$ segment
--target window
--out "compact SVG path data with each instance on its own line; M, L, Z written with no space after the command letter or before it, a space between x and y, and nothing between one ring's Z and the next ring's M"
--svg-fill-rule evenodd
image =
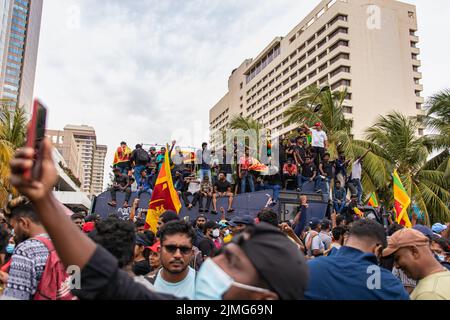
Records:
M416 103L416 109L421 110L422 108L422 104L420 103Z
M350 58L350 54L346 53L340 53L330 60L330 65L334 64L334 63L340 59L342 59L349 60Z
M411 42L411 47L413 48L417 48L417 45L416 47L417 43L418 42L412 41Z
M327 68L328 67L328 63L326 63L324 64L319 67L319 72L321 72Z
M418 54L412 53L412 59L414 60L418 60Z
M415 17L415 13L412 11L408 11L408 17L410 18L414 18Z
M420 128L418 130L418 134L421 136L425 135L424 134L424 129Z
M353 108L348 106L343 106L343 113L350 114L352 114Z
M419 67L417 66L413 66L413 71L415 72L419 72Z
M346 34L348 34L348 28L342 27L341 27L337 28L337 29L328 35L329 39L331 39L337 35L341 33Z
M415 90L415 95L418 97L420 97L421 91L417 90Z
M308 44L312 43L315 39L316 35L315 37L315 34L307 40L307 44Z
M343 79L335 83L331 86L331 90L333 91L342 86L346 86L347 87L351 86L351 80Z
M308 56L310 56L316 51L316 47L314 46L313 48L308 51Z
M316 75L317 74L317 70L314 70L314 71L309 74L308 75L309 80L310 79Z
M325 76L320 79L319 80L319 84L322 84L328 81L328 75Z
M334 77L336 75L342 72L350 73L350 67L346 66L341 66L335 69L330 73L330 77Z
M420 79L418 78L414 78L414 83L418 85L420 85Z
M317 33L317 36L319 36L323 34L326 30L326 26L322 27Z
M346 21L348 20L348 16L343 14L339 14L331 20L328 24L329 28L330 27L336 23L338 21Z
M416 31L417 30L410 29L410 34L411 36L415 36L416 34L415 35Z

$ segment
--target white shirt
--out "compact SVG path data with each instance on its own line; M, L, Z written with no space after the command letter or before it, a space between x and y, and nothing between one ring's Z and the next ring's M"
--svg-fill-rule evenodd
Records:
M314 147L318 147L325 148L325 141L327 141L327 136L325 132L323 130L319 131L315 129L311 128L310 130L312 134L312 141L311 145Z
M352 179L360 179L361 181L361 175L362 169L361 162L358 160L354 162L352 166Z
M199 179L197 180L191 181L188 186L188 192L192 193L193 194L200 191L201 186L200 182L201 183Z

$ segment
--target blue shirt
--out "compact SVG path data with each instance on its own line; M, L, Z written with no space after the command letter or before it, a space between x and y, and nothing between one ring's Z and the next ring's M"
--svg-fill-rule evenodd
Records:
M409 300L409 296L399 279L398 279L388 270L378 266L376 256L372 254L363 252L355 248L343 246L332 256L321 257L308 261L310 273L309 281L307 289L305 293L305 299L310 300Z
M159 272L155 281L154 286L156 291L159 292L173 295L180 298L187 298L190 300L195 300L195 289L196 271L189 266L189 272L185 279L177 283L171 283L164 280L161 275L161 269Z

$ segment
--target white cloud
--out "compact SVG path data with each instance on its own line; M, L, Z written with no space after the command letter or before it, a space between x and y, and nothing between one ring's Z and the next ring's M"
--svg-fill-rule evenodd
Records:
M121 140L125 140L131 145L138 143L164 143L170 141L173 131L184 132L181 144L187 146L198 145L207 138L209 109L227 92L227 80L232 70L241 64L244 59L256 56L274 37L286 35L319 1L271 0L135 0L131 1L113 0L100 1L90 0L45 0L38 63L35 94L46 102L50 109L49 128L60 129L67 124L87 124L95 127L99 143L108 145L107 168L112 161L113 151ZM448 55L450 44L442 38L443 32L450 29L446 14L450 8L447 0L410 0L418 6L425 94L428 95L448 85L444 78L449 72Z

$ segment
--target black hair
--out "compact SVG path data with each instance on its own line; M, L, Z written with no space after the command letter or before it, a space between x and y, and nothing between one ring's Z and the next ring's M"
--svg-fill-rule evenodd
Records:
M339 214L336 217L336 224L337 226L341 225L344 220L345 222L345 217L343 215Z
M348 229L342 226L336 226L332 231L332 235L334 240L339 240L348 230Z
M264 209L258 213L257 218L258 218L260 222L265 222L276 227L278 227L278 214L272 210L270 209Z
M449 253L450 251L450 245L449 241L444 238L437 235L434 235L431 240L434 242L435 242L441 247L444 252Z
M329 154L328 152L324 154L324 158L326 156L331 157L330 152Z
M193 226L196 227L197 227L197 223L199 218L201 218L205 219L205 223L209 221L208 220L206 216L201 214L202 215L197 216L197 217L194 221Z
M322 219L321 226L321 230L325 230L326 229L331 228L332 224L330 223L332 222L326 219L324 219L323 221Z
M362 219L353 223L351 229L350 227L349 236L352 237L370 239L378 244L382 244L383 248L387 247L387 241L385 231L383 225L379 224L379 223L372 220L366 219Z
M89 237L98 244L102 246L114 256L118 260L120 269L131 263L134 257L135 235L135 229L133 223L114 218L108 218L101 221L96 224L96 230L89 234Z
M5 250L8 244L10 237L11 236L9 231L3 226L0 226L0 253L3 253Z
M405 227L401 225L396 222L395 223L389 226L387 232L389 237L390 236L391 236L396 232L404 228Z
M163 243L167 236L169 236L177 234L183 234L187 236L190 240L191 244L192 244L195 236L195 232L194 230L187 222L183 221L172 221L165 224L164 225L159 231L160 231L160 238L161 244Z
M123 141L119 144L124 145L128 144L127 143Z
M86 215L85 222L92 222L96 220L99 220L100 218L100 216L94 213L92 214L91 214L87 216Z
M141 218L137 218L139 219L136 219L135 224L136 228L142 227L145 226L145 220Z
M206 231L209 229L215 229L213 228L217 227L217 223L215 221L211 220L210 220L206 222L203 227L203 233L206 234Z
M108 218L114 218L119 219L119 215L116 213L110 213L108 216ZM95 218L94 219L95 221Z
M142 145L141 144L137 144L135 147L135 149L141 149L142 147Z
M173 211L166 211L161 215L161 219L163 223L167 223L173 221L179 221L179 217L177 213Z
M85 220L84 219L84 215L80 213L75 213L71 216L71 220L73 221L79 219Z
M6 216L10 219L15 219L26 218L30 219L33 223L37 224L41 224L39 216L35 210L30 202L24 197L19 197L10 201L7 205L5 212Z
M146 247L148 247L152 246L155 242L155 234L150 230L146 230L142 233L138 234L136 234L136 238L141 238L147 245L143 252L143 254L144 258L148 260L150 256L150 249ZM144 246L141 244L137 244L136 242L136 245L140 246Z

